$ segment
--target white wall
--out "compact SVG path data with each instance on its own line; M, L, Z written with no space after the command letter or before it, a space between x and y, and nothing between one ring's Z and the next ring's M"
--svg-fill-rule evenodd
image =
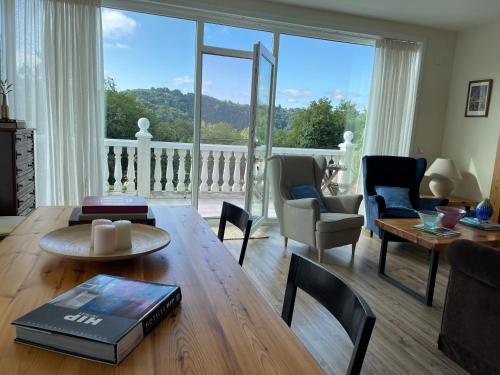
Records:
M446 123L442 147L442 155L455 160L459 168L477 177L478 187L470 174L468 180L459 184L455 190L455 194L477 199L489 196L500 128L500 45L497 40L500 35L500 20L495 23L458 33L448 106ZM485 118L464 118L468 81L480 79L493 79L494 81L490 105L489 117Z
M452 67L456 33L448 31L372 18L286 5L264 1L252 0L151 0L157 4L167 4L183 7L188 7L223 13L237 14L246 17L317 27L388 37L412 40L416 39L426 42L421 82L421 89L416 114L416 126L411 151L412 156L425 157L430 162L441 154L442 139L446 115L447 100ZM110 3L114 5L123 4L133 8L139 2L128 0L104 0L104 4Z

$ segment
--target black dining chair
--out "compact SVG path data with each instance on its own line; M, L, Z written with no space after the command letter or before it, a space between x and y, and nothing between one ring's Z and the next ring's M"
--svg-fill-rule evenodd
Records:
M223 203L219 227L218 233L218 237L223 243L226 224L226 222L230 222L241 230L244 234L242 246L240 254L239 261L240 266L242 266L245 255L246 250L248 241L250 234L252 223L251 215L245 210L239 207L225 201Z
M349 336L354 347L348 370L346 375L356 375L360 373L365 355L376 319L370 308L364 300L345 283L335 275L324 268L308 259L296 254L292 254L282 311L282 318L289 326L291 325L297 288L299 287L319 302L337 319Z

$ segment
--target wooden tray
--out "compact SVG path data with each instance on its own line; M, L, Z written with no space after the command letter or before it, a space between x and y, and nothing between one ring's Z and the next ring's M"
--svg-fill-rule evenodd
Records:
M39 244L40 248L54 255L66 258L89 261L114 261L128 259L138 257L152 253L161 249L168 245L171 239L168 233L162 229L148 225L132 223L132 248L108 254L95 255L90 247L91 224L76 225L56 230L47 234L41 239Z

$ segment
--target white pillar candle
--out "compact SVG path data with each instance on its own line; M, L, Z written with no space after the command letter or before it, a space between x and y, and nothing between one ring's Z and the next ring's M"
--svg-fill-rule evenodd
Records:
M117 239L117 247L116 245L117 250L126 250L131 248L132 246L131 221L127 220L120 220L112 223L116 227Z
M102 224L104 225L99 225L94 228L94 236L93 241L94 254L99 254L101 255L113 253L116 249L116 244L117 238L115 225L111 224Z
M91 238L90 243L92 248L94 241L94 231L96 226L101 225L111 225L112 223L112 221L107 219L94 219L96 220L92 220L91 227Z

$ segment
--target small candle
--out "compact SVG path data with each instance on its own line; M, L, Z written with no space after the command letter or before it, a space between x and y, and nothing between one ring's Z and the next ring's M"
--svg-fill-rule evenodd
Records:
M131 222L128 220L119 220L119 221L112 222L116 229L117 237L117 244L116 246L117 250L126 250L132 248Z
M112 223L112 221L107 219L96 219L92 221L91 228L91 238L90 243L92 248L94 241L94 235L95 227L101 225L111 225Z
M94 230L93 246L95 254L108 254L113 253L116 249L116 242L117 238L115 225L111 224L103 224L95 227Z

